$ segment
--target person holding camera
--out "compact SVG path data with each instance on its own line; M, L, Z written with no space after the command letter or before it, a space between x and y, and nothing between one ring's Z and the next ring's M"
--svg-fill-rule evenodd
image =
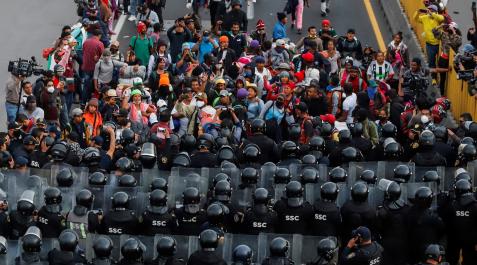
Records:
M143 5L138 8L139 15L137 17L137 22L142 22L146 25L147 29L147 35L149 36L153 31L153 25L157 23L159 23L159 17L157 13L153 10L150 8L150 4L146 3L143 4Z
M417 58L413 58L410 64L410 69L407 70L400 79L398 90L400 96L404 97L404 101L409 101L414 102L415 98L422 94L425 94L425 90L427 89L428 85L428 80L427 80L429 73L429 69L423 68L421 63L421 59L416 57Z
M425 9L420 9L416 11L414 15L414 19L423 26L424 36L426 44L427 57L429 61L429 68L436 68L436 61L437 55L439 51L439 41L433 34L432 30L444 22L445 18L438 13L438 7L435 5L430 5Z
M371 240L371 232L367 227L361 226L352 232L352 236L345 248L343 250L340 264L345 265L378 265L382 264L382 254L384 250L382 246L378 243Z
M469 29L467 35L467 40L470 41L471 45L475 46L473 47L477 46L477 31L476 33L477 25L477 5L475 1L472 2L472 6L471 8L474 26L470 28Z
M191 51L191 47L190 47L189 43L183 43L182 46L182 53L179 58L175 66L175 73L178 75L184 74L184 75L191 70L191 66L196 64L197 66L198 62L195 58L195 57Z
M186 27L185 23L184 18L180 18L175 21L175 25L168 29L167 34L170 44L170 55L172 59L172 63L176 63L180 57L179 56L182 51L182 44L191 40L192 39L192 35L188 28Z

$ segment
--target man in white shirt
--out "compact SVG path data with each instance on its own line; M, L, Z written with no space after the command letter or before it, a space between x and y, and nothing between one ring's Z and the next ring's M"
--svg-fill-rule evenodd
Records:
M343 102L343 110L341 114L341 117L337 120L342 121L346 121L348 124L353 122L353 118L352 115L354 110L357 105L357 95L353 92L353 88L351 84L352 83L346 83L343 88L346 95L346 97Z
M262 56L256 56L255 59L256 66L255 70L255 74L258 78L256 79L257 91L257 97L260 98L262 97L264 91L265 81L268 83L269 80L273 78L270 72L266 67L265 69L265 58Z
M388 82L393 76L394 75L394 71L392 66L389 62L385 61L385 57L383 52L378 52L376 55L376 60L372 61L368 68L367 73L368 79L371 80Z

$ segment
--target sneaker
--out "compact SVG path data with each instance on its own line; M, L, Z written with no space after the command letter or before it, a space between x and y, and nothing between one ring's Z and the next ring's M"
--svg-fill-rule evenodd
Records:
M128 21L132 21L131 22L136 20L136 16L132 15L128 18Z

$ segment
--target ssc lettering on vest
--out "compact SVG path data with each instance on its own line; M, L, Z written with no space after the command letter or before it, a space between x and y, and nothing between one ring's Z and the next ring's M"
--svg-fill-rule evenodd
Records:
M48 225L48 219L47 219L43 217L38 217L38 221L41 223L46 224L44 225Z
M152 222L152 226L154 226L165 227L166 225L166 221L153 220Z
M253 222L252 224L254 228L267 228L267 223L265 222Z
M122 229L120 228L111 228L111 226L108 230L108 233L113 234L122 234Z
M459 217L468 217L470 216L470 212L468 211L456 211L456 216Z
M197 217L193 217L189 219L184 218L183 217L182 222L187 223L196 223L197 221Z
M370 260L369 265L379 265L380 263L380 257L377 257L377 258Z
M315 220L326 221L327 219L327 215L323 214L315 214Z
M84 224L80 223L75 223L71 222L70 225L70 229L74 229L78 230L81 229Z
M40 166L39 162L35 161L31 161L30 163L31 167L39 168Z
M300 217L298 216L292 216L286 215L285 218L286 221L290 221L294 222L296 221L300 221Z

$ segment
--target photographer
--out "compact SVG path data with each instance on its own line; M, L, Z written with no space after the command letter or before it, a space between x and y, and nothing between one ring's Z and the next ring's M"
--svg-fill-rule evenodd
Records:
M151 10L148 4L144 3L142 6L138 7L138 12L139 16L137 16L137 20L138 22L142 22L146 25L147 29L147 34L150 35L153 31L153 25L157 23L159 23L159 19L158 15L155 11Z
M187 43L183 43L182 46L182 53L179 58L175 66L175 74L177 75L186 74L190 71L191 65L196 64L194 65L198 64L198 62L195 58L191 51L190 45Z
M168 28L167 35L170 42L170 54L172 59L172 63L176 63L178 60L179 56L181 52L182 44L191 40L192 38L191 32L187 28L185 25L185 22L183 18L180 18L175 21L175 25L169 29Z
M415 98L419 95L424 93L428 86L428 80L429 70L422 67L421 63L421 59L417 58L413 58L410 65L410 69L406 70L406 71L400 79L398 92L400 96L404 97L404 101L410 101L414 102Z
M382 260L383 247L378 243L371 240L371 234L370 230L366 227L361 226L352 232L353 238L350 239L347 245L343 250L340 264L345 265L367 265L371 264L376 265L380 265Z

